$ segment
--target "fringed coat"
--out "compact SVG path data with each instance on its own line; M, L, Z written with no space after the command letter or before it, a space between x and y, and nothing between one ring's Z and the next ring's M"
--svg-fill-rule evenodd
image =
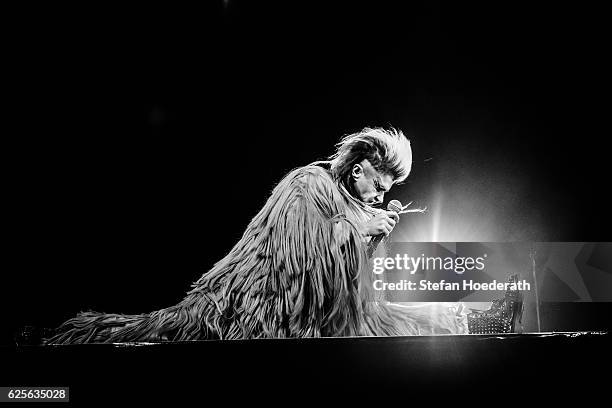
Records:
M252 219L242 237L229 253L194 283L184 299L176 305L149 313L136 315L108 314L90 311L81 313L60 326L53 337L45 340L46 344L103 343L142 341L182 341L187 340L351 336L379 336L466 332L465 315L460 305L435 304L411 306L394 305L377 298L372 286L372 275L366 255L366 240L361 233L361 226L378 211L357 200L321 165L314 164L293 170L277 185L261 211Z

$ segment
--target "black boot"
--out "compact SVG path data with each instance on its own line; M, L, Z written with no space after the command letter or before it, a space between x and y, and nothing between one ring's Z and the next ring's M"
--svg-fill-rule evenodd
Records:
M478 311L468 314L468 328L470 334L518 333L522 333L523 294L518 290L507 290L504 299L494 299L489 310L483 311ZM519 275L515 274L508 278L508 283L518 283Z

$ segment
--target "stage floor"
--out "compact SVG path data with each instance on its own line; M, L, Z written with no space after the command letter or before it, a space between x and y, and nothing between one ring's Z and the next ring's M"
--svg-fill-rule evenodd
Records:
M168 343L138 343L1 347L2 375L0 386L69 386L71 401L84 403L129 401L135 403L163 401L171 402L193 400L207 401L215 395L251 403L288 401L289 406L305 398L312 399L324 391L332 391L331 401L362 400L414 402L415 398L428 400L495 401L510 397L532 402L526 395L534 393L538 401L562 400L567 393L590 398L608 389L611 370L610 334L606 332L561 332L547 333L486 335L288 339L233 341L203 341Z

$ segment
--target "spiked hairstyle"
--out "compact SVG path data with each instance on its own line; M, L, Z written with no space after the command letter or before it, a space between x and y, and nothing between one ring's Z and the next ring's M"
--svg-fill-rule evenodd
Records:
M350 187L350 179L353 166L367 159L378 172L391 175L396 183L403 182L410 174L412 163L412 151L410 142L401 131L394 128L387 130L380 128L371 128L367 127L358 132L347 135L336 145L336 152L330 157L332 173L335 179L341 181L346 187Z

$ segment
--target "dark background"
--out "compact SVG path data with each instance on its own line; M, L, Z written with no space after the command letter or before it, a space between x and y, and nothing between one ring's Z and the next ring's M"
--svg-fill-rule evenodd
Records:
M279 180L290 169L328 156L341 136L368 126L396 126L412 139L415 166L407 184L389 196L431 207L437 196L446 212L446 223L459 223L445 237L454 241L610 241L610 214L604 194L608 188L607 127L601 126L607 93L603 77L605 59L599 10L530 2L415 2L399 7L376 2L369 6L305 2L259 2L232 1L205 6L144 6L135 10L118 7L10 10L4 13L7 24L4 85L5 123L3 143L8 265L3 272L4 313L3 341L9 342L15 328L25 325L53 327L82 310L140 314L177 303L197 278L228 252ZM427 240L428 234L412 235L407 222L403 237Z

